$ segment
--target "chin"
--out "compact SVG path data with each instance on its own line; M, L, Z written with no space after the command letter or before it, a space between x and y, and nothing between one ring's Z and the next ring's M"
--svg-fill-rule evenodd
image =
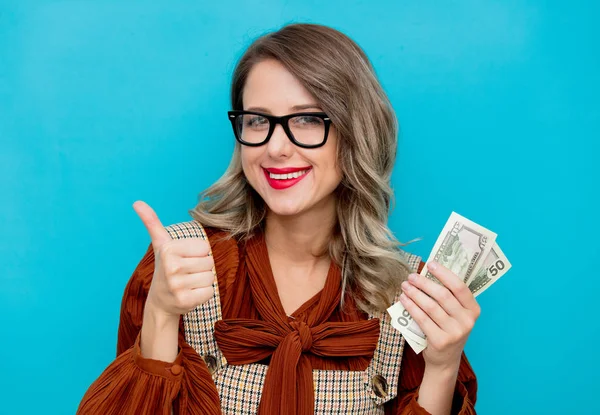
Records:
M282 203L284 204L277 203L271 204L267 203L269 210L274 214L280 216L291 216L296 215L302 212L304 207L297 204L292 204Z

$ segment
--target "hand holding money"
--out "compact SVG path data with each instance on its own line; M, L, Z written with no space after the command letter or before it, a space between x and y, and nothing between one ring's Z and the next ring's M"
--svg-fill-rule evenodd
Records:
M511 265L495 241L498 235L453 212L439 236L427 261L428 266L424 267L419 276L419 280L426 279L438 285L443 284L448 292L453 292L451 287L439 279L437 274L433 273L429 266L433 260L449 271L467 287L474 298L492 285L510 269ZM409 344L417 354L427 347L428 343L427 334L428 329L422 330L416 316L413 320L413 314L419 311L409 311L400 301L388 308L388 312L391 316L393 326L400 331ZM419 309L431 319L429 312L434 313L433 306L429 305L431 311ZM439 304L431 294L426 292L430 300ZM464 306L470 304L469 300L466 304L460 303ZM449 311L440 306L449 315ZM437 310L438 315L444 316ZM456 300L461 301L454 295Z
M463 348L470 333L480 313L480 308L469 288L455 273L434 261L427 263L428 272L434 275L437 282L415 273L409 275L409 281L402 283L403 293L400 298L401 304L426 335L428 346L423 353L427 365L442 368L451 367L459 364Z

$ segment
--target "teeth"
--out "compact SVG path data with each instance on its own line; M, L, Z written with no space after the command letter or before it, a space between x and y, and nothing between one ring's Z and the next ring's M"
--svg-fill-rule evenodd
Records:
M292 173L284 174L278 174L270 173L269 171L269 177L273 179L283 180L288 179L297 178L307 173L309 171L307 170L303 170L305 171L300 171Z

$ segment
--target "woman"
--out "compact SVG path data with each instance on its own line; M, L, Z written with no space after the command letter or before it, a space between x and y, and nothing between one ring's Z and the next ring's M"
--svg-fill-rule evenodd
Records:
M366 55L351 39L330 27L308 24L292 24L256 40L243 55L234 72L229 116L237 142L231 163L224 176L203 194L200 203L190 213L195 220L164 228L150 206L138 201L133 206L148 230L152 242L128 284L123 298L117 353L118 357L90 387L79 406L79 414L169 414L245 413L276 414L353 413L424 414L475 414L476 378L462 350L480 309L463 282L448 270L428 263L431 271L445 286L438 285L417 275L423 264L417 256L404 253L386 225L392 194L390 178L396 153L397 127L395 115ZM416 356L390 324L385 308L399 299L428 336L429 347Z

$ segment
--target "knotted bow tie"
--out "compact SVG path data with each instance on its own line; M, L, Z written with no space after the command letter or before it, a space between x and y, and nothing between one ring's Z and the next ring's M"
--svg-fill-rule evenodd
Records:
M341 279L339 267L332 262L317 304L308 314L305 321L287 316L280 302L273 276L263 235L259 234L247 242L247 277L255 304L261 319L230 319L218 321L215 325L215 340L230 365L241 365L259 362L271 357L266 375L258 413L264 415L294 414L299 415L314 414L314 387L311 361L305 353L326 357L372 356L376 347L379 335L379 318L354 322L327 322L340 302L341 294Z

